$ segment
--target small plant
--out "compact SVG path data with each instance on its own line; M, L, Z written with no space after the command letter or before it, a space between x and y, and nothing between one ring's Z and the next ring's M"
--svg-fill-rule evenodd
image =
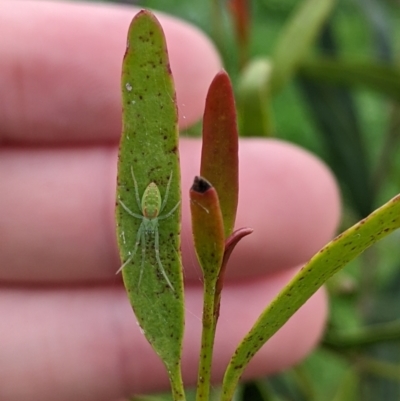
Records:
M141 11L133 20L129 29L127 47L122 71L123 130L119 153L116 209L117 233L122 264L120 269L131 304L144 334L164 363L169 376L174 400L184 400L185 394L181 372L181 356L184 327L184 306L180 235L181 198L176 99L162 27L149 11ZM233 91L227 74L223 70L215 77L208 92L203 123L203 145L199 177L195 177L190 193L193 236L197 256L202 269L204 286L203 327L196 400L208 400L210 391L211 366L216 326L218 321L225 269L232 251L241 238L251 233L250 227L234 231L238 194L238 137ZM326 281L367 248L400 227L400 197L399 195L324 246L299 272L262 313L249 332L238 346L227 367L222 386L221 401L231 400L242 373L254 355ZM286 80L298 58L295 53L290 59L279 52L275 58L287 64L281 75L275 71L271 76L276 88ZM321 16L327 14L332 2L320 1Z

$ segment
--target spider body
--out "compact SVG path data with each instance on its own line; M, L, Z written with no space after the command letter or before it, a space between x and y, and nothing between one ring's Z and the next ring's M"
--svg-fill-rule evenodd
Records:
M171 217L180 204L179 201L166 215L160 215L164 209L167 203L172 176L172 171L168 182L164 198L162 199L158 186L152 181L146 188L140 201L137 183L134 174L132 166L131 171L135 189L135 194L137 205L142 214L133 213L120 199L119 203L128 214L138 219L142 220L136 235L136 241L132 253L117 271L118 274L125 266L131 262L135 255L140 244L141 246L142 257L141 260L141 268L139 278L138 286L140 286L146 255L146 245L150 238L154 237L154 250L157 263L159 269L172 291L175 291L166 273L161 261L159 251L159 221Z
M150 220L158 217L160 211L161 205L161 195L157 185L152 181L147 187L144 192L142 197L141 206L143 216Z

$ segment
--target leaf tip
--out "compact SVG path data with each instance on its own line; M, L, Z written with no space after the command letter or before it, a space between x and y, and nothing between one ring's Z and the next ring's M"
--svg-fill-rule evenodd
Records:
M211 183L204 178L200 176L196 176L194 179L193 184L191 188L192 191L197 192L202 194L209 190L212 186Z

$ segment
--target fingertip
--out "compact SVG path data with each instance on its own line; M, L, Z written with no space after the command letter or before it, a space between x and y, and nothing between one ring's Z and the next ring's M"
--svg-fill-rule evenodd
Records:
M240 247L236 256L241 265L246 258L252 266L261 266L262 270L257 274L285 269L304 263L326 243L331 240L336 231L340 218L340 195L338 186L332 172L320 159L306 150L292 144L276 139L254 139L241 142L240 163L240 197L236 227L247 226L254 228L254 232L246 243L247 248Z
M95 143L117 141L121 131L121 100L120 87L121 65L126 46L126 38L128 27L138 8L113 4L74 2L47 2L30 0L24 2L2 1L2 13L5 17L1 30L3 34L0 38L0 57L3 61L0 76L0 101L4 106L1 114L2 124L1 140L10 143ZM210 82L221 67L221 61L215 47L205 34L192 25L162 13L155 12L165 32L176 87L180 127L186 127L200 119L203 113L206 94ZM22 66L16 73L15 65Z

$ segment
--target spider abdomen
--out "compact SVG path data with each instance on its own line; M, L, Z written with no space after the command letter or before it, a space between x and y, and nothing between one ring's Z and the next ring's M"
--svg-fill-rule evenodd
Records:
M159 215L162 201L160 192L157 185L153 182L151 182L144 191L141 204L143 216L147 217L149 219L155 218Z

